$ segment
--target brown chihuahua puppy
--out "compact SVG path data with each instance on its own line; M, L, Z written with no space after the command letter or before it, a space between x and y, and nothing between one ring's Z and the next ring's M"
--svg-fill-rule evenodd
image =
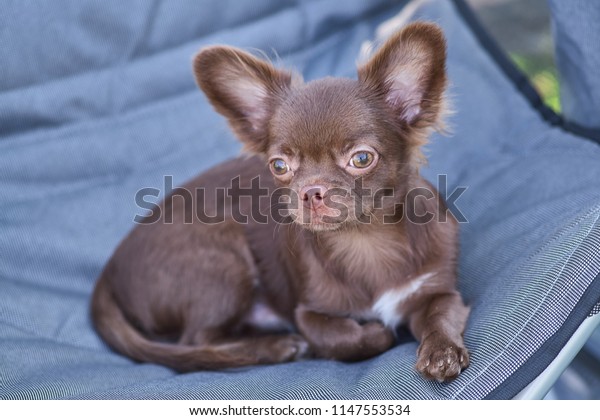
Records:
M413 23L395 34L358 70L358 80L328 78L304 84L299 77L235 48L220 46L203 48L194 60L195 79L217 111L224 116L251 156L232 160L207 171L170 195L121 243L101 275L92 299L92 315L99 333L114 349L138 361L159 363L183 371L285 362L312 355L351 362L375 356L393 346L395 327L405 322L419 342L416 369L426 377L442 381L454 379L470 362L462 337L469 312L456 289L457 238L458 226L435 189L418 174L424 159L420 150L431 130L440 127L445 86L445 42L440 29L434 24Z

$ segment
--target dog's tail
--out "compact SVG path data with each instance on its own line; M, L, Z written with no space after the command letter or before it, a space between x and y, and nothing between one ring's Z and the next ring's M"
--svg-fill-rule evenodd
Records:
M180 372L185 372L199 370L211 370L250 365L258 363L257 359L240 350L236 344L219 344L202 346L198 347L158 342L148 339L128 321L114 297L105 272L100 277L93 294L91 308L93 321L100 336L115 350L137 361L162 364Z

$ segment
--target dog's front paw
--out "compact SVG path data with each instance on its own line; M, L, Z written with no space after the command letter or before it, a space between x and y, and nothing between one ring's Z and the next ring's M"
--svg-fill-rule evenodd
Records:
M425 377L429 379L434 379L440 382L450 381L456 378L461 372L461 371L469 366L469 353L465 347L457 345L446 339L434 338L428 338L420 346L417 352L417 360L416 369Z

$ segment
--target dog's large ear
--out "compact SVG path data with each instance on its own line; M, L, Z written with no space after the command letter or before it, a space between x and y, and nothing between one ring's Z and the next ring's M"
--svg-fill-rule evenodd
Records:
M445 64L446 54L446 44L441 30L436 24L417 22L409 25L397 32L386 41L365 64L358 68L359 81L365 86L383 97L394 114L403 123L416 128L424 128L437 127L440 123L440 115L443 108L443 97L446 84Z
M221 46L213 46L201 50L194 59L194 72L197 83L204 92L215 109L227 118L232 129L243 143L246 150L255 153L265 152L268 145L268 123L277 104L285 94L292 82L293 76L291 72L276 69L270 64L236 48Z

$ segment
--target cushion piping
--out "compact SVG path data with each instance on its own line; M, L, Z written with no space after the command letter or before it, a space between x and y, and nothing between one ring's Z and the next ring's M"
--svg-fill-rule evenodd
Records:
M560 329L556 331L554 335L544 342L536 352L511 375L501 384L483 398L485 399L511 399L516 395L545 369L554 359L582 323L589 315L598 302L598 296L600 289L600 274L598 274L589 286L582 296L577 305L569 315Z

